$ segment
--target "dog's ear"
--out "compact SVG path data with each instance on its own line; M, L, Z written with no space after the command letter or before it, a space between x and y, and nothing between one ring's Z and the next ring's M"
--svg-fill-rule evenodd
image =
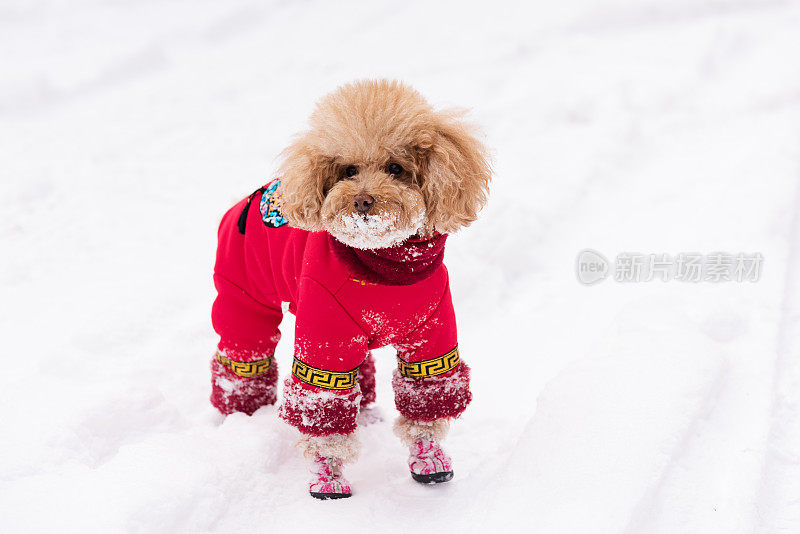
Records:
M281 211L291 225L297 228L313 231L321 230L321 211L327 188L333 172L331 160L321 154L319 150L305 137L300 137L282 152L282 163L279 170L281 182Z
M447 112L435 114L432 127L423 132L419 140L418 148L422 153L422 188L425 199L428 220L425 227L428 232L452 233L476 220L478 212L486 203L492 170L486 148L470 128L461 121L462 112Z

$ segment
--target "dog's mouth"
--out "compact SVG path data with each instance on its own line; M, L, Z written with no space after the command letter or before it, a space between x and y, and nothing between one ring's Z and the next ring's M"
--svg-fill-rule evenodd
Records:
M329 230L333 236L346 245L361 249L371 249L386 248L399 244L416 232L416 224L414 230L399 224L396 214L384 212L375 214L363 213L352 213L340 215L336 225Z
M341 213L331 219L327 229L331 235L341 242L349 246L360 249L375 249L392 247L401 243L410 237L418 233L424 222L424 214L416 213L411 216L397 213L391 210L376 210L376 213L359 213L354 211Z
M356 187L348 188L349 182L330 192L322 208L322 226L335 238L342 243L351 247L365 250L387 248L400 244L411 236L416 234L424 227L426 210L421 194L409 188L392 185L381 194L378 187L364 189ZM362 196L370 200L369 204L364 207Z

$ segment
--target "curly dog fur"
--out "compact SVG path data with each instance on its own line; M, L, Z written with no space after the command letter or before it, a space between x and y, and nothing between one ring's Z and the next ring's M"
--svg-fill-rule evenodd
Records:
M294 226L308 230L326 230L342 242L350 245L354 240L353 229L346 224L347 218L357 215L351 199L362 192L376 199L371 214L392 220L392 228L372 237L376 248L388 246L415 234L452 233L472 223L487 199L491 170L486 148L476 136L474 130L462 122L463 111L435 111L417 91L400 82L383 80L365 80L344 85L319 101L309 121L310 128L299 136L284 152L280 172L284 187L282 210ZM391 176L387 171L392 163L400 165L402 173ZM346 170L354 166L358 173L348 177Z

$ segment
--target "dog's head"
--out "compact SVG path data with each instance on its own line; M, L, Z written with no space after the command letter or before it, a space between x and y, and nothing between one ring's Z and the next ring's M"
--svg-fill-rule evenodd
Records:
M356 81L342 87L321 99L310 118L310 129L302 134L284 151L281 169L283 213L294 227L313 231L326 230L344 244L360 248L381 248L394 245L415 234L452 233L474 221L486 201L491 172L485 147L460 120L461 113L435 111L418 92L398 81Z

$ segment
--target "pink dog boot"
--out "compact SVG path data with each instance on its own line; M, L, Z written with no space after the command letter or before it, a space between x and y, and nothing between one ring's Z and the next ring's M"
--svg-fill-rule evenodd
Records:
M347 498L352 496L351 487L348 481L342 476L341 463L337 458L329 457L317 456L312 465L311 472L313 476L309 484L309 491L311 496L317 499L325 500Z
M434 484L446 482L453 478L452 462L436 441L424 438L420 438L409 447L410 451L408 462L412 477L416 481L425 484Z

